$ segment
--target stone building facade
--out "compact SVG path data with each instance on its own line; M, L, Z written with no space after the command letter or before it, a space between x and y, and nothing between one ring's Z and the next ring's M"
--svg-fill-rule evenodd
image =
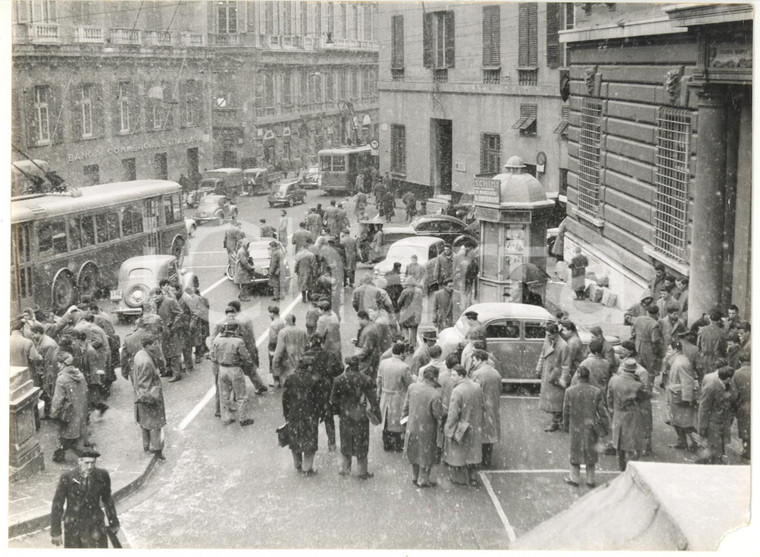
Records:
M568 214L566 253L579 244L592 262L607 271L622 308L635 303L654 274L653 263L662 262L671 275L689 277L689 322L712 308L736 304L747 317L751 308L751 270L752 6L746 5L587 4L576 5L575 28L559 33L570 59Z

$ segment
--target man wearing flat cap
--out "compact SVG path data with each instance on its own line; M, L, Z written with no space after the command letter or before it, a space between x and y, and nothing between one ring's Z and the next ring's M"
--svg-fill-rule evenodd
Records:
M108 548L108 536L113 540L119 530L119 522L111 492L111 481L108 471L95 467L96 460L100 455L96 450L86 449L79 454L79 467L61 474L53 500L51 514L51 543L60 547L62 539L61 523L63 519L63 544L65 548ZM108 518L108 527L104 523L104 517Z
M646 449L647 439L647 427L646 418L640 409L650 399L650 394L645 383L639 380L636 375L638 364L634 358L630 357L624 360L619 372L609 380L607 395L607 406L611 415L612 423L612 444L617 452L618 464L621 471L626 469L627 461L638 458L638 455Z
M64 462L66 450L70 449L80 455L80 444L86 436L87 406L87 386L84 375L73 364L74 359L72 354L61 349L57 355L57 374L51 406L50 417L59 422L59 431L58 446L53 455L52 460L59 463Z

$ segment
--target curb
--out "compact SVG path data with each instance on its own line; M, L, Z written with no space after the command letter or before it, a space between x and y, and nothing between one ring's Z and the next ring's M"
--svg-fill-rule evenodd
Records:
M9 526L8 531L8 538L11 539L23 535L42 530L50 525L50 512L44 515L25 520ZM134 493L142 487L158 464L158 459L154 456L148 464L142 474L132 481L112 494L115 503L117 503Z

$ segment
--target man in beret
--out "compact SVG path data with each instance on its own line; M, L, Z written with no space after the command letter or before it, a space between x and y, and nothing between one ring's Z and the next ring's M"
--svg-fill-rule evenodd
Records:
M109 533L105 530L108 528L113 539L119 531L119 523L111 490L110 474L105 470L95 467L96 460L100 455L96 450L86 449L79 454L79 467L66 471L60 477L53 500L51 514L51 541L53 545L60 546L62 541L61 523L63 519L63 544L65 548L107 548ZM103 508L109 525L105 527Z

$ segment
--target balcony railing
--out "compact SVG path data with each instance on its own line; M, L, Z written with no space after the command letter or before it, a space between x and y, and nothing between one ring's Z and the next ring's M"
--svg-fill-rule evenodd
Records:
M99 27L83 26L78 26L75 31L75 35L74 39L76 43L84 43L99 44L103 43L105 38L104 29Z
M210 46L223 47L229 47L240 46L242 42L240 34L209 34L209 40Z
M335 48L364 50L378 50L378 43L371 41L367 41L354 39L336 38L333 43Z
M256 107L256 116L258 117L271 116L275 115L276 111L275 107L273 106L269 106L267 107Z
M182 37L182 44L187 47L202 47L206 45L205 35L200 33L183 33L181 39Z
M144 39L146 45L153 46L172 46L172 33L168 31L152 30L143 32L145 33Z
M111 43L118 45L141 45L141 30L121 28L117 28L115 29L111 29Z
M302 41L302 48L306 50L314 50L321 49L323 45L322 44L322 40L320 36L305 36L301 37Z
M29 25L29 35L30 39L33 44L59 44L60 42L58 24L49 24L46 23L42 24L33 24Z
M538 78L537 76L538 72L538 68L518 68L518 85L533 86L538 85Z

